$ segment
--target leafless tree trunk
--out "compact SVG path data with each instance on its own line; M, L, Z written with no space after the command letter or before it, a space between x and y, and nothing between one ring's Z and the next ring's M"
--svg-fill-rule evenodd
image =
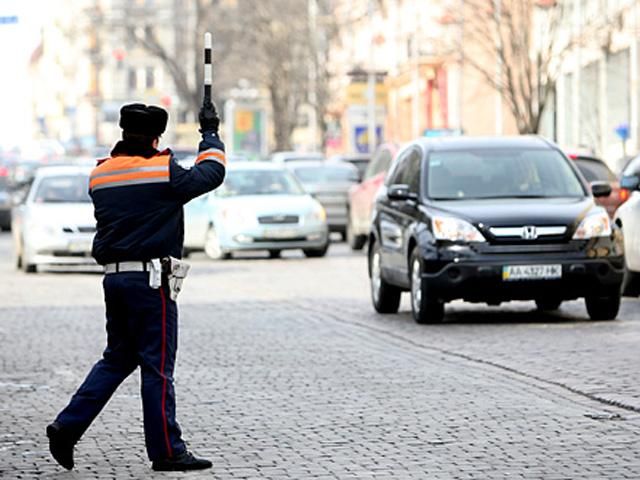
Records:
M465 0L465 7L469 13L465 17L465 38L473 50L465 54L465 61L478 71L490 85L499 91L514 117L519 133L538 133L544 111L555 88L562 60L579 39L565 34L570 32L571 19L567 13L567 1L544 2L537 0Z

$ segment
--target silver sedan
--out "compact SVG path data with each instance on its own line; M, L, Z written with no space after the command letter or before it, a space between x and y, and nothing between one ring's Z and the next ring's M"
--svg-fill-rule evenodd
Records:
M321 204L305 192L295 178L284 166L268 162L229 162L225 184L214 192L192 200L185 208L185 253L202 250L213 259L228 258L235 252L265 250L273 257L278 257L282 250L301 249L307 257L320 257L326 254L329 244L326 214Z
M16 255L16 266L30 273L36 272L38 266L79 265L97 265L91 255L92 242L96 229L93 207L88 192L90 168L77 166L57 166L55 167L44 167L38 170L31 187L23 201L14 207L12 214L12 230Z

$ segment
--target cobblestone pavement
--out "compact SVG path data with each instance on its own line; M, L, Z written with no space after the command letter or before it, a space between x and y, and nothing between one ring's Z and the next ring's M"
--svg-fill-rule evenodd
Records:
M104 347L104 324L99 275L80 273L14 274L9 238L5 233L0 241L0 478L87 478L354 479L640 479L640 301L626 299L618 322L589 322L581 302L570 302L556 315L540 315L527 303L509 304L500 309L457 303L448 308L446 324L423 327L412 322L405 302L400 315L375 315L369 303L364 256L350 254L344 245L334 245L326 259L308 259L292 253L280 260L248 258L214 263L196 255L181 300L181 333L176 375L178 416L191 449L215 462L212 471L184 474L153 474L144 450L138 375L133 375L121 387L76 449L76 470L64 473L49 457L43 428L66 402Z

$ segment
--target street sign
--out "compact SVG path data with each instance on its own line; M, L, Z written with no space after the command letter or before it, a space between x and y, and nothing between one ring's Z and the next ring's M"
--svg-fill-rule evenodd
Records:
M623 123L619 125L618 125L614 130L616 134L621 140L625 141L629 139L630 137L630 129L628 124L627 123Z
M13 15L11 16L0 16L0 25L14 24L18 23L18 17L17 15Z

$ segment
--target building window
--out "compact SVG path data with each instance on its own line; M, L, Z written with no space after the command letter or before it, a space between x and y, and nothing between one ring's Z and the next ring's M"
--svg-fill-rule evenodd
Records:
M155 71L153 67L147 67L145 72L146 86L147 89L151 89L155 87L155 77L154 73Z
M135 68L129 68L128 75L128 82L127 80L128 87L130 91L135 91L137 88L137 73Z

